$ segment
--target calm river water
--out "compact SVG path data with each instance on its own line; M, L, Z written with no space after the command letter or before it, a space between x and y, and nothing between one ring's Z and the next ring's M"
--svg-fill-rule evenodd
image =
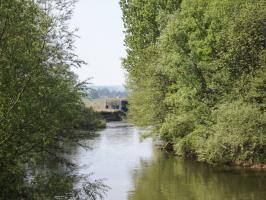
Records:
M93 178L104 178L107 185L111 188L106 197L107 200L202 200L262 200L266 199L266 172L221 167L215 167L189 160L184 160L163 152L154 146L151 139L140 140L140 131L137 127L131 126L129 124L117 122L118 123L109 123L105 130L99 131L99 135L94 138L83 141L92 148L87 151L81 148L76 149L72 159L80 165L80 173L87 174L94 172Z

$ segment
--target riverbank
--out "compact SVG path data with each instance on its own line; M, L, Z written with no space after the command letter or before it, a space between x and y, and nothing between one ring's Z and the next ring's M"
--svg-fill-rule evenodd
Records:
M265 170L266 172L266 163L262 163L252 164L245 162L236 162L232 163L229 165L233 166L246 168L260 170Z
M266 171L266 163L252 163L240 161L237 161L233 162L229 162L221 165L232 167L247 169L261 170ZM160 148L161 150L174 155L177 156L176 154L174 149L174 145L168 142L163 144L162 144ZM190 156L189 158L194 160L197 161L198 161L198 160L196 156ZM212 165L211 164L203 161L199 161L200 162L207 163L208 165ZM180 156L178 156L178 157L182 157ZM220 164L215 164L218 165Z
M83 99L84 103L85 103L86 107L91 108L97 113L98 113L101 118L108 122L115 122L124 121L126 117L126 115L124 111L118 109L106 108L106 104L107 100L105 99L97 99L91 100L87 99Z
M102 117L102 118L108 122L113 122L122 121L124 120L126 116L124 112L117 110L119 111L101 111L97 113Z

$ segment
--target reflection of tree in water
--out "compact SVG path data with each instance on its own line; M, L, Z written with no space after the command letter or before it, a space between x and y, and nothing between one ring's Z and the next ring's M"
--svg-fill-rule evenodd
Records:
M226 168L211 167L202 163L198 163L193 161L178 159L172 156L157 151L155 154L155 158L151 161L142 161L139 170L135 171L133 175L134 179L134 189L128 194L128 199L133 200L194 200L210 200L214 199L218 200L231 199L245 199L260 200L264 198L266 194L265 188L266 180L266 174L261 172L249 171Z
M47 154L47 153L40 154L38 158L28 166L28 173L27 177L28 181L25 182L24 189L25 193L20 195L27 199L93 199L102 199L109 188L105 185L101 179L95 180L90 179L90 175L85 176L78 174L78 166L74 164L73 159L78 152L77 149L81 146L84 148L91 148L86 144L82 144L82 139L81 142L72 142L65 144L63 148L51 149L51 152ZM78 137L85 139L91 139L99 136L96 134L89 134L84 132L86 136L81 137L81 131L76 133L80 135Z
M64 166L60 170L56 171L50 171L47 173L39 173L35 175L34 181L29 184L30 191L27 191L28 194L27 199L95 199L102 198L104 194L108 187L103 184L102 180L98 180L94 181L90 180L89 177L81 177L76 174L71 170L67 170ZM82 178L83 185L79 187L75 187L77 183L81 181Z

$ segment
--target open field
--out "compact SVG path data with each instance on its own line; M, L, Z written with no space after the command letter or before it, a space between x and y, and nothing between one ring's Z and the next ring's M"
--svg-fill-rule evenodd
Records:
M95 111L100 112L115 112L118 110L112 109L106 109L106 99L83 99L84 102L86 107L92 107Z
M125 116L125 115L122 111L115 109L106 109L106 99L92 99L94 100L87 99L83 99L84 102L86 107L91 107L102 116L102 118L106 120L107 121L120 121L124 120Z
M106 100L104 99L83 99L84 102L86 107L91 107L96 111L100 112L101 111L109 111L105 108L105 104Z

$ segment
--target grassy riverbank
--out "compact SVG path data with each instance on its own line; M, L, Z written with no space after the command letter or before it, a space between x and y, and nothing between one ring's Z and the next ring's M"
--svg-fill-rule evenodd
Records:
M124 112L121 111L116 109L106 108L106 99L83 99L84 102L86 107L89 108L93 109L97 114L103 119L110 122L111 121L121 121L125 120L126 116Z
M108 111L111 112L111 110L110 109L106 109L105 105L106 103L106 99L85 99L84 97L83 102L84 102L86 107L91 108L95 111L98 112L104 111Z

